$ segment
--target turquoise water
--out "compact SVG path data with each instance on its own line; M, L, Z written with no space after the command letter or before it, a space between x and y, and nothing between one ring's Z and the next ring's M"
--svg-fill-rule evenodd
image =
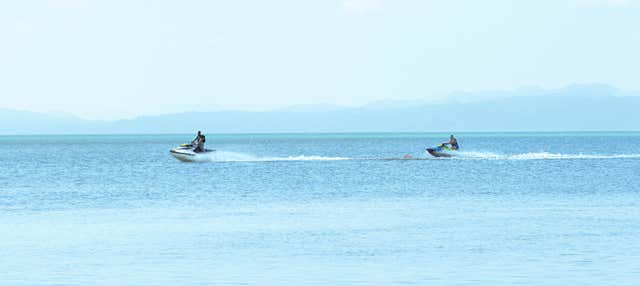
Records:
M446 140L449 134L348 134L208 135L208 147L219 150L201 163L182 163L171 157L167 150L191 139L193 135L121 136L0 136L0 258L0 285L398 285L639 285L640 273L640 133L471 133L457 135L463 152L453 159L433 159L422 150ZM415 160L401 160L405 154L412 154Z

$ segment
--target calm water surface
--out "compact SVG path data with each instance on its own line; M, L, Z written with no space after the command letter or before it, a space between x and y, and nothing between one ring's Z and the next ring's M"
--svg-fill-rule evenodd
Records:
M449 134L400 134L208 135L208 147L219 150L204 163L182 163L171 157L167 150L190 139L193 135L129 136L0 136L0 268L0 285L401 285L640 285L640 133L473 133L457 135L463 152L453 159L431 159L422 150L446 140ZM400 160L405 154L412 154L415 160Z

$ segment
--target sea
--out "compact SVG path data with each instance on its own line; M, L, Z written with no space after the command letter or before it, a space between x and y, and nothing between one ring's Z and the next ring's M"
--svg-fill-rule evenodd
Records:
M142 135L0 136L0 285L640 285L640 132L560 132L552 133L456 133L461 149L454 158L433 158L423 150L448 141L449 133L261 134L207 134L207 148L217 150L196 164L181 162L172 157L168 150L193 139L196 134Z

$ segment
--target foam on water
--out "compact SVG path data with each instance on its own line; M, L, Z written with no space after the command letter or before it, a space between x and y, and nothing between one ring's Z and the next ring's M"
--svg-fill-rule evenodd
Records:
M346 157L328 156L306 155L276 156L265 156L265 157L244 153L225 151L217 151L204 156L198 161L205 162L267 162L290 161L317 161L368 160L448 160L452 159L459 160L553 160L586 159L611 159L640 158L640 154L568 154L544 152L534 152L515 154L501 154L492 152L470 151L460 151L454 157L448 158L436 158L428 155L421 157L404 158L401 156L389 158L385 157Z
M348 160L352 158L337 157L317 156L310 156L302 155L282 157L262 157L249 154L227 151L217 151L210 154L203 158L203 161L218 162L263 162L286 161L327 161Z
M505 160L542 160L575 159L612 159L635 158L640 158L640 154L568 154L544 152L532 152L517 154L499 154L491 152L460 152L459 155L452 158L461 159L482 159Z

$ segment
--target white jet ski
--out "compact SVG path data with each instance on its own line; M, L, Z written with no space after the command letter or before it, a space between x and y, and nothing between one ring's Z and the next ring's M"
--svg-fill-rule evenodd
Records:
M181 146L170 150L170 154L174 156L177 159L184 162L202 162L207 160L209 155L216 151L215 150L207 149L203 152L195 152L195 147L191 144L182 144Z

